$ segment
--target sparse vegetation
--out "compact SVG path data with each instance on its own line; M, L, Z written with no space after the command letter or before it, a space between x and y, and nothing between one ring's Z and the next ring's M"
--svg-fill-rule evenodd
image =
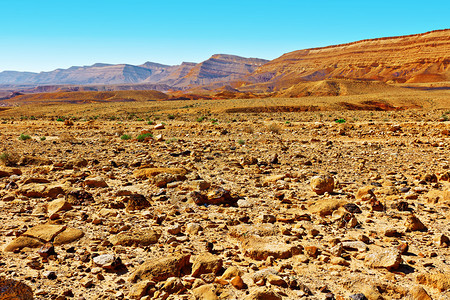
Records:
M22 133L19 137L20 138L18 139L23 141L31 139L31 137L32 136L28 135Z
M243 145L245 144L245 140L241 139L240 138L237 142L238 144Z
M195 120L198 122L203 122L204 121L206 117L204 116L200 116L202 117L199 117Z
M171 120L175 119L175 115L171 114L169 114L168 117L169 120Z
M279 134L281 130L281 127L277 124L273 123L271 124L267 127L268 131L275 134Z
M341 124L345 123L347 121L345 119L341 118L340 119L336 119L335 122Z
M139 141L143 141L150 137L154 137L153 136L151 133L146 133L138 135L136 139Z
M42 141L45 141L47 139L45 138L47 137L44 136L40 137L41 142Z
M9 152L4 152L0 154L0 161L6 166L14 166L17 164L18 160L18 156L17 154L13 154Z
M65 121L64 120L63 118L57 118L56 121L61 122Z
M177 140L177 138L171 138L165 141L167 145L168 144L178 141Z
M130 135L125 134L120 137L122 140L129 140L133 137Z

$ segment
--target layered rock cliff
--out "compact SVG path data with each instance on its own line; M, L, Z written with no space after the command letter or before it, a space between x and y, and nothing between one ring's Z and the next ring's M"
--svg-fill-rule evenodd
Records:
M288 53L264 65L251 74L250 81L264 85L273 89L289 87L303 81L316 81L334 78L343 78L365 80L374 80L386 82L427 82L446 81L450 80L450 29L405 36L373 39L338 45L325 47L301 50Z

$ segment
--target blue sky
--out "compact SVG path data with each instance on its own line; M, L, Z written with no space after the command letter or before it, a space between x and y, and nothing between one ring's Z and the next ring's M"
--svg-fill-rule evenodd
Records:
M45 71L77 65L90 65L97 62L139 64L149 61L171 64L178 64L184 61L200 62L217 53L273 59L287 52L307 48L350 42L362 39L420 33L432 30L450 28L450 1L383 1L345 1L303 1L299 0L257 1L213 1L173 1L129 0L125 1L103 0L54 1L50 0L0 0L0 70Z

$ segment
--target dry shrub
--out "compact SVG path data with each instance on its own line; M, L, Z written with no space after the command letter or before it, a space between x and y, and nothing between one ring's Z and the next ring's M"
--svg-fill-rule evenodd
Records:
M253 134L254 132L254 130L252 126L248 125L247 125L243 127L242 131L249 134Z
M267 126L267 130L272 133L279 134L281 131L281 127L277 124L273 123Z
M0 163L4 165L9 167L12 166L16 166L19 160L19 155L16 153L6 152L4 152L0 154Z
M63 142L66 142L73 143L77 142L76 138L71 135L70 133L66 132L59 134L59 140Z

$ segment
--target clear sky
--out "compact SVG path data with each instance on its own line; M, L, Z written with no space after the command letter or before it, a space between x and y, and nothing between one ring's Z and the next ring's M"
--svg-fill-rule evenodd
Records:
M322 1L282 0L271 1L259 0L222 1L128 0L123 1L105 0L0 0L0 70L45 71L77 65L90 65L98 62L139 64L150 61L168 64L178 64L184 61L200 62L217 53L273 59L287 52L307 48L350 42L362 39L420 33L432 30L450 28L450 1L381 0L377 1L357 0Z

